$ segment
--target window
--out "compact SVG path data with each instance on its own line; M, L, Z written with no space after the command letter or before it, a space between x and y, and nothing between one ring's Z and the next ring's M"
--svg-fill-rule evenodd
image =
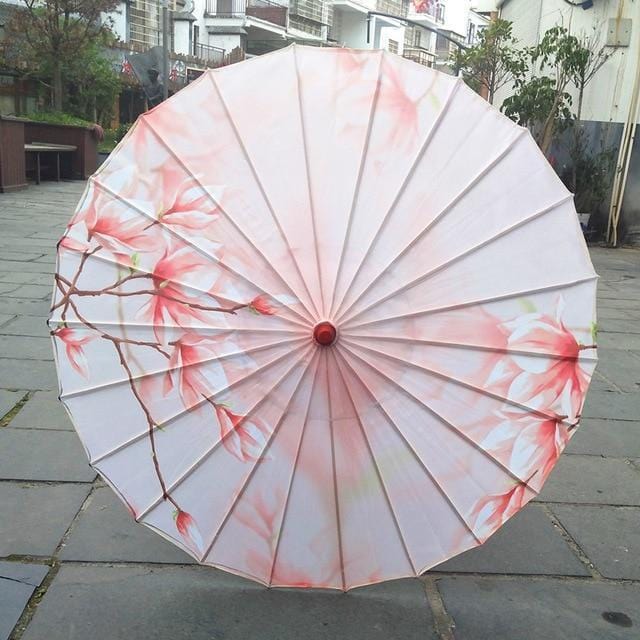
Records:
M398 52L399 46L397 41L390 39L388 41L388 45L387 47L389 52L393 53L398 54Z
M416 47L421 47L421 30L417 28L414 32L414 38L413 45Z
M469 22L468 27L467 37L467 41L469 44L473 44L475 42L476 38L476 26L473 22Z
M199 42L199 26L194 24L193 29L193 55L197 55L197 50Z
M437 6L436 13L436 21L439 22L444 23L445 21L445 7L444 5L439 3Z

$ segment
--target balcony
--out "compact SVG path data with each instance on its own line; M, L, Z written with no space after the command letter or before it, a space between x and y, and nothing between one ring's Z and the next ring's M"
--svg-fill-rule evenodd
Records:
M405 47L403 53L403 57L428 67L435 67L436 55L427 49L420 47Z
M223 65L225 61L225 50L220 48L198 43L195 43L193 49L193 55L201 60L208 66L212 66L217 67Z
M247 0L207 0L205 8L205 17L226 18L244 18L246 14L246 10Z
M288 7L266 0L246 0L246 16L252 17L284 27L287 27L287 19Z
M377 11L400 17L406 17L408 14L408 3L404 0L377 0L376 7Z

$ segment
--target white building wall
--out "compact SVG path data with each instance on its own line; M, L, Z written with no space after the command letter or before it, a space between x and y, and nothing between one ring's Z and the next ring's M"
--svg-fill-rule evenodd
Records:
M192 53L190 32L191 28L191 22L188 20L177 20L173 22L174 36L174 51L179 54L188 55Z
M601 34L601 41L604 45L610 18L629 18L633 20L630 46L618 48L586 88L582 116L586 120L623 122L628 112L636 67L640 60L640 2L632 0L594 0L593 8L585 10L579 7L573 7L561 0L505 0L501 7L501 17L512 22L514 34L524 46L536 45L546 30L557 25L565 25L574 35L589 34L595 29ZM512 92L506 88L497 95L497 104Z

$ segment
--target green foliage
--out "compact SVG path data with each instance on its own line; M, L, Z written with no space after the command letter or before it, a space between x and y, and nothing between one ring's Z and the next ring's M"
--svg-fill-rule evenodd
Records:
M105 130L105 136L103 141L99 146L99 150L102 152L111 152L115 147L124 137L131 127L133 123L122 123L117 128Z
M518 41L512 34L512 22L500 19L493 21L478 34L478 42L472 47L458 50L453 57L454 66L462 73L462 77L469 86L477 92L486 95L488 101L492 103L497 90L516 79L522 77L528 69L528 64L524 50L518 49Z
M59 124L79 126L89 126L92 122L68 113L53 111L45 111L29 114L29 120L54 124Z

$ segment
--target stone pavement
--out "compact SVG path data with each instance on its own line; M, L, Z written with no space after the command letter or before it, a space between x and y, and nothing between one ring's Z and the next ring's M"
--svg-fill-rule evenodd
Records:
M520 513L482 547L451 560L420 580L407 580L341 593L270 590L212 569L193 565L187 556L145 528L133 524L123 506L88 467L82 449L56 397L57 384L45 320L51 295L55 245L83 189L82 183L46 184L0 198L0 639L30 640L143 638L166 639L390 639L531 640L640 639L640 251L592 249L592 255L599 274L600 362L587 402L583 423L540 497Z

